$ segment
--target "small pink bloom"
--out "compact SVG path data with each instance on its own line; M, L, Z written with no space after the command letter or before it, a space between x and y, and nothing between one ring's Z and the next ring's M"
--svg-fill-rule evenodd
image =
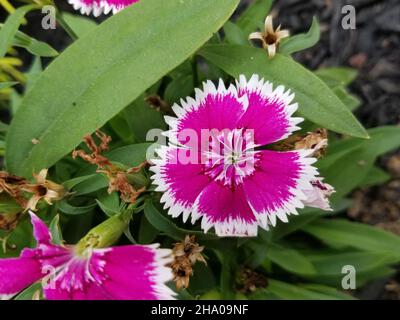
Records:
M92 13L96 17L101 15L102 13L107 14L111 12L114 14L118 13L121 10L139 1L140 0L67 0L73 6L75 10L80 10L80 13L88 15Z
M334 188L330 185L326 183L324 183L322 178L318 178L311 183L314 189L305 191L307 198L304 202L306 206L318 208L329 211L332 211L329 201L329 197L335 192Z
M172 271L164 265L171 262L169 249L158 249L158 245L130 245L99 249L88 248L82 253L78 254L75 246L63 246L53 244L50 232L45 224L35 214L31 213L31 219L34 230L34 236L37 241L37 247L33 249L24 249L19 258L0 259L0 296L12 297L32 284L44 278L48 279L43 287L44 296L50 300L134 300L173 299L173 293L164 283L172 279Z
M294 131L300 128L296 126L304 119L292 116L298 107L297 103L291 103L295 95L281 86L274 88L272 84L261 79L254 74L248 82L243 75L236 84L226 88L221 79L217 88L210 80L204 84L204 90L195 89L196 96L173 106L177 118L165 117L171 129L165 133L169 139L169 146L162 146L158 151L159 159L153 160L153 179L158 191L164 192L161 200L169 210L169 214L176 218L182 214L185 222L191 214L192 222L202 218L201 225L205 232L214 226L218 236L257 236L258 225L267 230L269 223L275 226L277 219L288 222L287 215L297 214L297 208L303 208L307 199L306 192L314 189L311 182L316 180L317 170L311 165L317 160L311 156L313 150L299 150L284 152L269 150L266 146L286 138Z

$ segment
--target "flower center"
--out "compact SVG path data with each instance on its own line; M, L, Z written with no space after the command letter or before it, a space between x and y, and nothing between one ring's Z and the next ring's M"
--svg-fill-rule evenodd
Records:
M258 152L254 150L254 135L252 130L235 129L233 130L224 130L221 132L211 134L209 140L209 145L204 149L203 154L205 157L205 172L213 179L221 182L225 185L232 187L240 185L245 177L251 175L254 171L258 158Z

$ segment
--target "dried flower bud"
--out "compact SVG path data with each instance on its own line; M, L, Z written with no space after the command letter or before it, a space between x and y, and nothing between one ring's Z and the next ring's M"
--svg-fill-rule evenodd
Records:
M174 261L171 265L172 270L174 275L174 280L176 284L177 289L188 288L190 278L193 274L193 270L192 266L198 261L202 262L206 265L206 261L201 253L204 249L204 247L195 242L195 236L191 236L187 235L184 241L174 244L173 251Z

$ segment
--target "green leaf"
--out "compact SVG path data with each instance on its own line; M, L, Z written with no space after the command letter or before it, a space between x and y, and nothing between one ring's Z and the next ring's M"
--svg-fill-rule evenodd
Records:
M329 220L324 220L322 219L304 227L302 230L327 243L336 245L357 248L366 251L389 255L399 261L400 261L400 253L398 249L400 246L400 237L375 227L360 223L346 221L341 219Z
M63 243L63 239L61 229L59 223L60 217L57 213L53 219L50 224L49 227L50 232L52 236L52 242L57 245L61 245Z
M329 68L322 68L314 72L317 76L321 78L329 87L333 88L338 86L342 86L346 87L352 82L354 81L357 76L357 72L355 69L344 67L333 67Z
M300 34L289 37L290 38L283 39L281 44L279 48L279 52L285 54L290 54L307 49L315 45L319 41L320 37L320 27L317 19L314 15L312 23L307 33Z
M107 190L103 190L102 192L99 192L98 197L99 198L95 200L103 212L107 214L110 217L114 215L121 213L120 200L118 193L113 191L110 195Z
M63 18L67 24L78 37L79 38L83 37L85 35L93 30L97 27L97 23L93 20L89 18L84 16L71 14L63 11L62 16Z
M358 186L371 186L378 185L382 184L386 182L391 178L389 174L380 168L375 166L373 166L369 171L366 177L361 182Z
M349 94L345 88L341 86L339 86L332 89L333 91L336 95L349 110L352 111L359 107L361 103L361 101L353 95Z
M294 285L280 281L276 280L269 279L268 282L269 283L267 289L274 295L282 299L289 300L305 300L303 299L310 300L308 299L315 300L337 300L342 298L338 298L337 294L332 295L332 293L324 292L325 293L307 289L298 285Z
M35 293L42 290L42 283L40 282L33 284L14 297L13 300L33 300Z
M230 21L227 21L224 26L223 28L225 35L225 39L226 39L228 43L232 44L243 45L249 45L248 37L239 26Z
M27 80L25 88L26 93L31 88L38 78L43 70L41 61L40 57L34 57L33 61L29 69L25 74Z
M311 262L297 250L291 249L275 243L271 243L268 247L264 248L267 252L267 258L281 267L286 270L295 274L306 275L315 274L315 270Z
M84 206L74 206L70 204L69 204L65 199L58 202L58 209L62 212L69 215L76 215L85 214L89 212L95 207L96 207L96 203Z
M28 5L20 7L11 14L8 17L0 31L0 58L4 56L7 52L7 51L11 46L15 35L19 27L23 20L26 13L32 10L39 8L39 6L35 5Z
M210 233L206 234L202 231L186 230L178 227L170 220L164 215L159 212L150 199L145 201L144 211L145 215L149 223L153 225L156 229L166 234L172 238L178 241L182 241L187 234L195 235L198 240L216 240L219 238L215 235Z
M58 53L56 50L46 43L35 39L20 31L17 31L13 40L12 45L14 46L21 47L25 49L34 55L44 57L54 57L58 55Z
M329 296L333 298L336 298L340 300L356 300L356 298L355 298L349 294L347 294L338 290L334 288L319 284L304 284L300 286L305 289L310 290Z
M238 0L227 0L223 1L205 0L201 1L193 0L171 0L167 1L147 0L130 7L111 17L68 47L61 55L50 64L23 100L10 128L7 139L6 163L9 171L27 177L45 167L49 167L80 143L82 137L100 127L130 103L165 74L181 63L213 35L230 16L238 4ZM38 139L40 143L32 144L32 138Z
M237 24L243 31L247 35L253 32L257 31L258 28L263 29L263 23L271 8L273 0L255 0L249 6L242 14L237 20Z
M158 128L159 129L165 130L166 126L161 113L151 108L145 101L143 95L142 95L128 106L124 109L123 113L126 120L131 131L138 142L146 142L146 136L149 130Z
M158 236L159 232L147 219L145 215L144 214L141 218L140 228L139 229L138 240L140 244L149 244L153 243L156 237Z
M185 98L188 96L190 96L194 89L193 86L193 75L191 74L187 74L179 77L177 77L171 81L168 85L165 91L164 96L164 100L171 105L176 102L181 98Z
M6 89L15 85L19 83L17 82L0 82L0 90L5 89Z
M326 181L331 184L336 188L336 192L333 196L334 199L342 197L358 186L362 185L378 156L386 153L400 146L400 127L396 126L386 126L367 130L370 136L369 140L352 138L348 139L343 139L333 143L329 147L329 151L328 155L319 161L317 165L320 170L322 176L326 177ZM341 167L341 171L336 169Z
M199 54L228 73L236 78L243 74L249 78L254 74L258 74L268 80L273 82L275 86L282 84L294 91L296 95L295 99L299 104L299 113L311 121L333 131L358 137L364 138L368 137L367 132L348 109L326 85L325 83L305 68L288 57L278 54L273 59L269 59L262 49L244 46L230 45L223 44L219 45L208 45L200 50Z
M344 266L349 265L353 266L356 271L356 285L361 286L365 281L379 278L381 273L387 271L387 266L395 262L396 258L387 254L380 254L368 252L354 251L342 251L325 250L320 249L315 251L315 253L303 253L312 263L317 271L315 275L308 276L305 278L338 287L340 287L345 273L342 272Z
M308 207L299 211L299 216L290 216L290 222L286 223L278 221L277 225L273 229L268 232L273 234L271 236L272 240L276 241L296 231L311 222L323 216L329 215L333 214L330 212L315 208ZM333 213L340 212L350 206L351 201L346 199L342 199L336 203L331 201L331 204L333 209Z

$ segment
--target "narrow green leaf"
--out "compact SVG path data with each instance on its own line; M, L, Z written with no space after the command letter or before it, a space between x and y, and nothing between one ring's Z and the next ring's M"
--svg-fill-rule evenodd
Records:
M357 76L357 70L351 68L343 67L332 67L330 68L322 68L316 71L315 70L315 74L323 80L329 87L333 88L337 86L347 86L354 81Z
M339 219L333 220L324 220L320 220L308 225L303 228L304 231L311 234L321 240L330 243L356 248L367 251L390 255L400 262L400 252L398 249L400 246L400 237L373 226Z
M120 213L121 211L120 204L120 200L119 196L117 192L112 192L110 195L107 190L104 190L98 194L98 199L96 199L96 201L99 206L104 213L111 217L112 216Z
M206 234L201 231L187 230L178 227L170 220L165 216L161 214L150 200L146 200L144 210L145 215L148 221L158 230L166 234L172 238L178 241L182 241L186 235L195 235L198 240L215 240L219 238L215 235L210 233Z
M370 135L370 139L359 139L353 138L340 140L331 144L329 148L328 156L320 160L317 165L319 168L322 176L326 177L326 181L331 184L336 188L336 192L333 198L339 198L348 193L355 188L361 185L366 178L372 167L377 157L400 146L400 127L396 126L385 126L368 130L368 134ZM336 169L341 167L341 171Z
M241 15L237 20L237 24L243 31L247 35L253 32L257 31L258 28L263 29L263 23L271 8L273 1L271 0L254 0L249 6Z
M382 184L386 182L391 178L389 174L379 167L373 166L369 171L366 177L361 182L359 186L371 186L378 185Z
M243 45L249 45L248 37L239 26L230 21L227 21L224 26L223 28L225 35L225 39L226 39L228 43L232 44Z
M25 49L34 55L44 57L54 57L58 55L58 52L53 48L45 42L39 41L31 37L20 31L17 31L13 40L12 45L14 46L21 47Z
M140 227L139 229L138 240L140 244L148 244L153 243L156 237L158 236L159 232L147 219L145 215L143 215L141 219Z
M264 50L257 48L243 46L220 44L222 45L208 45L200 50L199 54L231 75L237 78L239 75L243 74L248 77L254 74L258 74L268 80L273 82L275 86L282 84L294 91L296 95L295 99L299 104L299 113L311 121L333 131L358 137L364 138L368 137L367 132L348 109L326 85L325 83L305 68L288 57L278 54L273 59L269 59Z
M63 243L63 239L61 229L59 223L60 217L57 213L53 219L50 224L49 227L50 232L52 236L52 242L55 244L60 245Z
M271 243L268 247L264 248L267 252L267 258L281 267L286 270L293 273L303 275L315 274L315 270L311 262L297 250L291 249L275 243Z
M361 102L359 99L352 95L348 93L346 89L341 86L339 86L332 89L335 94L350 111L353 111L360 106Z
M20 25L21 24L26 13L32 10L39 8L39 6L35 5L26 5L19 8L11 14L10 14L2 27L0 31L0 57L3 57L11 46L15 35Z
M13 300L33 300L35 293L42 290L42 283L40 282L36 282L38 283L33 284L18 294Z
M279 52L285 54L290 54L307 49L315 45L319 41L320 37L320 27L317 19L314 15L310 28L307 33L300 34L292 36L288 38L283 39L281 44L279 48Z
M329 296L333 298L336 298L340 300L356 300L356 298L355 298L349 294L347 294L334 288L319 284L304 284L300 286L305 289L310 290Z
M360 287L367 281L380 278L383 274L385 275L392 272L387 266L394 263L398 259L388 254L381 254L362 251L348 250L342 251L323 249L319 249L309 253L303 253L313 264L317 272L315 275L306 276L306 278L312 281L331 285L336 287L340 287L345 273L343 273L343 267L349 265L354 267L356 271L356 286Z
M6 89L13 86L17 84L19 82L0 82L0 90L5 89Z
M282 299L289 300L338 300L337 294L333 295L330 293L325 292L325 293L315 291L304 288L298 285L294 285L277 280L269 279L269 284L267 288L271 293L278 297Z
M111 17L68 47L61 55L50 64L23 100L10 128L7 139L6 162L9 171L24 176L28 176L44 167L49 167L80 143L82 137L103 125L169 71L181 63L213 35L230 16L238 4L238 0L227 0L223 1L205 0L201 1L193 0L171 0L167 1L147 0L130 7ZM40 143L32 144L32 138L38 139Z
M66 214L72 215L76 215L85 214L89 212L95 207L96 207L96 203L84 206L74 206L70 204L65 200L62 200L58 202L58 209L62 212Z

